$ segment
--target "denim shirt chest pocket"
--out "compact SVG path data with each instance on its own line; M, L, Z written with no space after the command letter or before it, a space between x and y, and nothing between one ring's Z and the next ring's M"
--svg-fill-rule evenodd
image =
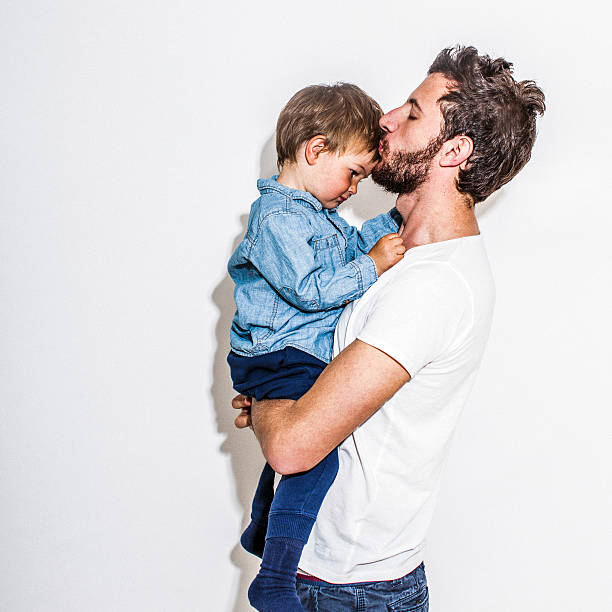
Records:
M321 267L334 267L346 265L345 249L340 246L340 242L337 234L333 233L323 237L313 239L311 243L314 253L315 262L321 265Z

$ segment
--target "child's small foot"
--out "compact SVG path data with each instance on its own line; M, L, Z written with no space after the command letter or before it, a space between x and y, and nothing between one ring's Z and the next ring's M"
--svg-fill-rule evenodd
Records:
M248 598L251 605L260 612L305 612L304 608L301 604L296 592L295 577L293 584L277 583L268 579L258 575L251 584L248 591Z
M261 612L305 612L296 593L296 573L304 542L290 538L269 538L266 542L260 570L256 577L249 587L248 596L251 605Z
M257 523L252 520L240 537L240 542L243 548L248 552L260 558L263 556L267 526L266 524Z

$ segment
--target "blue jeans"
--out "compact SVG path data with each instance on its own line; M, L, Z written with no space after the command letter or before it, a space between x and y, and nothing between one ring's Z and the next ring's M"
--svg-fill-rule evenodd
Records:
M297 580L297 592L303 606L309 612L428 612L428 604L429 600L424 565L422 564L409 574L401 578L388 581L355 583L349 584L332 584L325 582L309 580L300 576Z
M305 472L282 476L270 505L274 473L269 465L265 465L253 502L251 516L255 523L267 523L267 538L290 537L306 543L324 498L338 472L338 453L336 448L312 469ZM309 354L292 347L287 348L260 356L244 357L231 352L228 358L235 390L258 399L298 399L307 392L325 367L325 363Z

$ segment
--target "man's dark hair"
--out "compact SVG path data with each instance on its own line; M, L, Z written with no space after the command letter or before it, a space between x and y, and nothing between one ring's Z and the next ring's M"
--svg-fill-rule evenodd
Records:
M440 73L453 82L450 92L440 99L443 122L441 138L445 141L459 135L469 136L473 141L474 149L466 168L460 170L456 185L459 192L469 195L475 203L485 200L488 196L512 179L529 160L536 135L536 115L543 115L545 108L544 92L531 80L516 82L512 75L512 64L502 58L492 59L487 55L479 55L475 47L456 46L440 52L429 69L428 74Z

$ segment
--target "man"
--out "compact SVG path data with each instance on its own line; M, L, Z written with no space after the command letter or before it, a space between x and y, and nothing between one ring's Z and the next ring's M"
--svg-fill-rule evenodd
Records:
M297 589L306 610L428 611L428 594L422 561L425 536L432 515L446 448L475 378L489 332L494 300L494 287L473 206L513 178L529 159L536 134L536 115L544 113L544 93L531 81L515 82L508 62L479 55L473 46L442 50L430 68L427 76L404 104L383 116L380 123L384 133L380 143L381 160L371 176L386 189L399 194L396 206L404 221L400 233L407 250L403 260L383 275L360 300L347 306L336 328L334 358L311 389L297 401L274 400L254 404L240 395L232 403L241 412L235 423L241 428L251 423L269 464L279 473L290 474L310 469L339 444L339 474L326 497L300 562Z

